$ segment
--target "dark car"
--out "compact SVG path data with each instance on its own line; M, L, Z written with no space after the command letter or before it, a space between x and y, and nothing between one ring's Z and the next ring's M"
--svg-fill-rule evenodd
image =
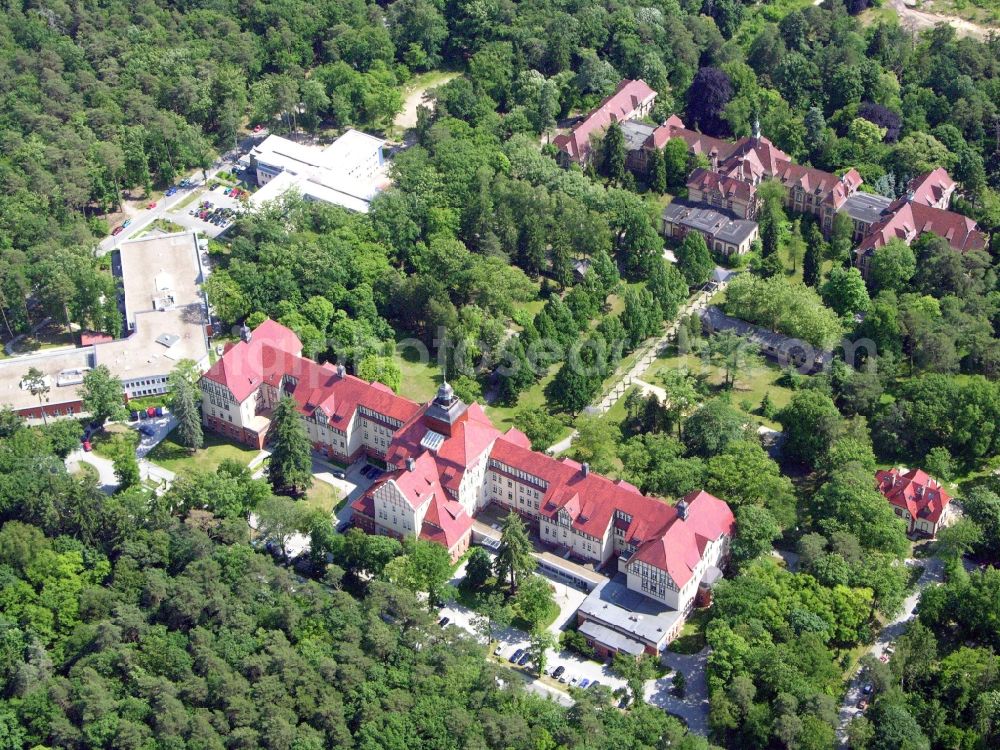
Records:
M617 705L621 709L625 709L629 704L629 700L628 696L626 696L621 698Z
M450 617L444 616L446 617L443 617L439 620L438 625L443 628L448 625L450 621Z
M517 663L519 666L523 666L527 665L530 660L530 653L526 652L518 659Z
M347 520L342 522L337 525L336 530L337 532L342 534L348 530L351 526L351 521Z
M150 437L156 434L156 429L152 426L148 424L143 424L139 426L138 430L143 436Z
M551 676L557 680L565 671L565 666L560 665L553 671Z
M873 690L873 685L870 683L863 686L863 693L866 695L870 694Z
M337 478L343 479L347 476L343 470L334 468L335 469L331 469L331 474Z
M594 680L594 681L590 683L589 688L592 689L600 685L601 684L598 680Z
M136 410L132 410L130 414L130 417L131 421L138 421L139 417L139 412Z
M518 663L524 654L524 650L519 648L510 656L509 661L514 664Z

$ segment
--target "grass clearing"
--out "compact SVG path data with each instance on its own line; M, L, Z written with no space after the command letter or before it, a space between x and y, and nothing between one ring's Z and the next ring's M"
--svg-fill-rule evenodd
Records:
M171 471L178 473L194 469L213 471L226 459L232 459L244 465L248 464L258 454L257 450L232 443L212 433L206 432L204 436L204 447L191 454L187 449L175 442L168 436L151 451L148 456L149 460Z
M777 409L784 406L792 399L793 391L776 383L782 374L781 370L766 360L763 366L740 374L732 390L727 392L723 387L724 373L720 368L705 361L696 354L677 354L676 349L672 347L667 354L655 359L642 378L653 385L658 385L662 374L670 370L684 368L707 386L710 395L726 392L731 394L733 406L742 410L759 423L775 429L779 428L778 424L756 413L765 393L769 393L772 402ZM743 401L749 402L752 408L748 410L743 408Z
M548 373L532 387L521 394L516 404L512 406L492 405L486 407L486 412L489 417L499 429L504 430L514 425L514 415L523 410L548 410L548 405L544 390L554 378L562 363L557 363L551 367ZM569 434L572 429L567 426L560 432L559 439Z
M109 460L113 459L111 447L115 435L124 434L130 432L129 428L122 424L112 423L105 425L103 430L98 432L91 436L90 441L94 453Z
M326 482L317 479L313 481L313 485L307 492L303 501L308 507L318 509L328 515L332 514L339 505L341 500L346 500L339 490Z
M400 395L415 401L422 403L432 399L441 383L441 370L436 360L428 355L427 349L424 345L416 346L407 345L399 346L402 342L415 340L400 338L397 342L394 358L401 371Z

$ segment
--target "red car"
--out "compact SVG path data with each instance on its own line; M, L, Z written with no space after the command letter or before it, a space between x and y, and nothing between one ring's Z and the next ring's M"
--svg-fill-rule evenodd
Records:
M259 133L263 128L262 124L258 124L254 126L253 131L255 133Z
M90 441L85 439L82 443L82 447L85 452L91 452L92 450L92 445Z
M116 236L122 232L125 228L126 227L120 225L116 227L115 227L113 231L112 232L112 236Z
M158 204L154 201L149 203L148 203L147 207L148 209L152 209L156 207L157 205Z

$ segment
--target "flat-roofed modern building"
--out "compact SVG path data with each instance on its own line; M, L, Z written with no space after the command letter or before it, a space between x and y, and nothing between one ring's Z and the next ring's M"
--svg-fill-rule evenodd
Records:
M83 409L79 390L87 370L102 364L122 380L123 396L128 398L165 393L168 389L167 377L180 359L191 359L203 370L209 365L207 330L209 321L206 302L200 288L205 276L200 260L196 233L188 231L124 241L119 246L127 336L123 338L91 337L97 342L85 346L46 351L0 360L0 406L9 406L26 419L41 419L43 408L46 416L54 417L79 415ZM49 389L44 405L24 387L23 378L32 367L42 372Z
M250 152L247 164L255 173L260 189L251 196L251 205L258 206L277 199L289 191L294 190L307 200L320 201L335 204L356 212L366 213L373 198L388 186L389 178L384 156L385 140L351 129L326 147L301 144L276 135L270 135Z

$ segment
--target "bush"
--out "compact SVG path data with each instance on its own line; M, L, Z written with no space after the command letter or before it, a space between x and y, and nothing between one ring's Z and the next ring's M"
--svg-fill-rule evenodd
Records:
M577 653L586 658L591 659L595 658L595 652L588 644L585 636L575 629L567 629L560 634L560 646L565 649Z
M110 232L110 226L107 220L95 216L88 219L87 224L92 234L96 237L106 237Z

